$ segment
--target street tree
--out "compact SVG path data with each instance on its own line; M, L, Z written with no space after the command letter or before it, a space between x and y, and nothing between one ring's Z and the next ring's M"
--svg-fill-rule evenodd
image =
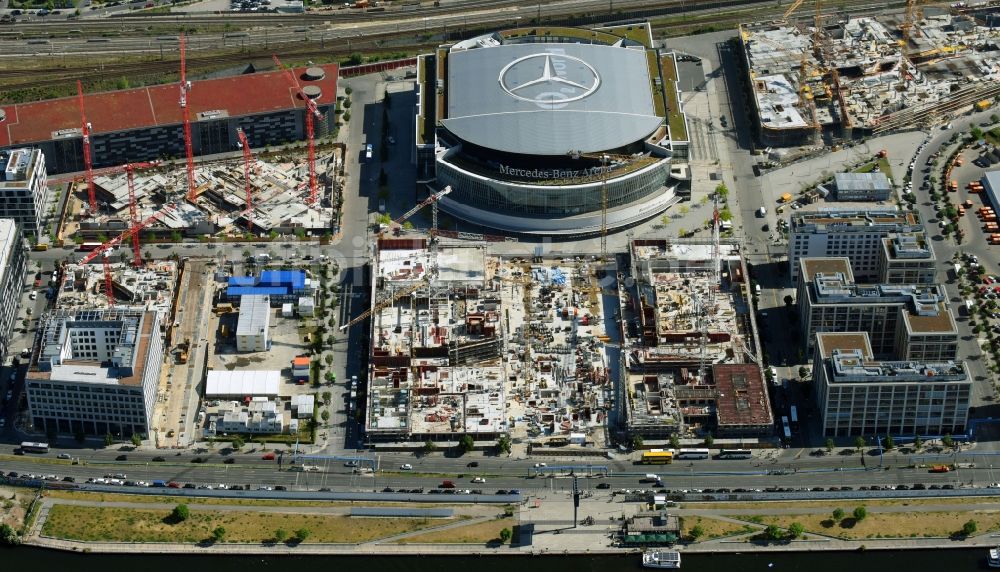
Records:
M133 433L131 437L131 441L134 446L137 447L141 445L142 441L142 437L141 435L137 433Z
M828 452L832 452L835 446L834 440L831 438L827 438L825 442L825 446Z
M695 541L704 535L704 530L702 526L696 525L690 529L689 534L690 538Z
M471 435L465 434L459 440L459 446L463 453L467 453L472 451L474 447L474 440Z
M835 508L832 513L833 520L837 522L842 521L845 516L845 511L840 508Z
M800 379L804 379L808 377L809 373L809 369L808 368L804 366L800 366L798 370L798 375Z
M854 443L856 448L860 453L866 444L866 442L863 436L857 436Z
M501 530L499 534L499 538L502 544L506 544L512 537L512 532L510 528L505 527Z
M329 405L332 399L332 395L330 391L324 391L321 395L322 400L325 404Z
M883 447L887 451L895 448L894 438L890 435L887 434L884 440L882 441Z
M212 540L215 542L223 542L226 532L225 528L221 526L217 526L212 532Z
M953 448L955 444L951 434L945 434L942 438L942 444L947 448Z
M923 441L919 435L915 435L913 442L913 445L914 449L919 450L921 449L923 445Z
M643 438L639 435L634 435L631 440L632 449L637 450L642 448L644 443Z
M105 434L104 439L105 446L110 446L114 443L114 438L112 434L109 432Z
M970 536L976 533L978 528L977 523L973 520L969 520L963 524L961 532L963 536Z
M511 451L512 442L509 436L504 434L498 438L496 446L498 452L502 454L509 454Z
M670 436L669 442L672 449L676 450L680 449L681 446L679 437L675 434Z
M863 506L857 506L853 511L853 516L855 520L859 522L865 519L867 515L867 509Z
M239 450L244 446L245 442L241 436L237 436L232 439L231 443L233 450Z
M311 534L311 530L307 528L303 527L296 530L293 537L296 542L300 543L305 541Z
M323 410L321 417L324 422L328 422L330 418L330 414L329 410Z
M429 439L423 444L423 453L430 453L437 449L437 445Z
M288 532L280 528L275 531L274 536L274 540L278 542L284 542L288 537Z
M704 438L704 445L707 447L711 447L714 443L714 438L711 433L708 433Z

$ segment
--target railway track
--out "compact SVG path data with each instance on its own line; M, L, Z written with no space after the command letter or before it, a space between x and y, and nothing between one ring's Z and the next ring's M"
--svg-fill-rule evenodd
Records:
M354 52L430 50L441 42L410 30L405 33L386 31L379 33L367 32L361 40L351 39L344 45L341 38L328 38L327 45L310 42L287 42L271 41L269 45L243 46L239 49L201 54L189 51L188 68L193 71L223 68L265 58L276 52L284 58L345 58ZM41 68L9 69L4 71L6 91L63 86L82 75L86 76L84 81L106 80L124 77L139 79L168 77L178 71L178 61L172 56L162 60L151 55L147 60L107 64L95 68L76 66L48 66ZM721 0L712 4L708 12L695 13L681 22L667 20L657 25L654 18L654 37L664 34L678 33L710 25L716 28L752 19L764 19L781 14L785 8L769 2L767 6L754 5L761 0ZM829 15L848 13L865 13L904 5L906 0L897 0L888 4L874 4L869 0L850 0L841 6L823 10ZM615 12L616 20L655 17L658 13L661 19L679 5L676 0L653 2L658 8L644 2L642 10ZM601 14L577 14L577 17L600 21ZM487 29L491 22L481 21L474 24L477 29ZM510 16L505 16L503 21L510 23ZM523 2L506 2L506 4L523 4ZM745 9L734 10L737 6Z

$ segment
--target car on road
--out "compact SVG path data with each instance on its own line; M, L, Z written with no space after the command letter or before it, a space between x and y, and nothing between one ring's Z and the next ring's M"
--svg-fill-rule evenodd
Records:
M517 489L512 489L508 491L509 496L510 495L519 495L520 493L521 492Z
M72 458L70 454L66 453L62 453L56 456L59 459L70 459Z
M487 482L485 478L481 477L476 477L471 480L472 483L485 483Z
M359 465L358 461L348 461L344 463L345 468L346 467L358 467Z
M447 489L454 489L455 487L454 483L450 480L444 480L439 486L438 488Z
M196 489L196 485L192 483L187 483L183 485L184 490L185 489Z
M467 463L467 467L472 468L479 467L479 463L480 462L474 461Z
M275 460L276 456L275 457L275 453L271 452L272 453L267 453L263 455L262 455L261 459L264 460Z
M386 488L382 489L382 492L387 493L392 493L396 491L390 487L385 487Z
M600 483L598 483L595 488L600 489L610 489L611 487L610 483L604 482Z
M496 491L495 495L507 495L509 491L501 489Z
M287 489L287 487L282 485L277 485L273 488L277 491L286 491Z
M543 462L538 462L540 463L535 463L534 466L536 468L542 468L547 467L547 464Z
M407 463L400 465L400 470L412 470L413 468L413 466L411 464Z

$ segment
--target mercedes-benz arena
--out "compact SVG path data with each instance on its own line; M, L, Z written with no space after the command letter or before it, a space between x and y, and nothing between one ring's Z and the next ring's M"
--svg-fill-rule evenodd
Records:
M452 192L441 200L440 207L459 219L512 233L582 235L601 231L602 203L606 192L608 228L624 227L656 215L678 200L671 174L672 147L665 110L669 108L662 87L660 57L670 57L670 74L676 68L670 55L663 56L639 42L603 32L569 28L509 30L467 40L422 57L418 69L417 159L423 158L425 171L433 171L432 189L451 186Z

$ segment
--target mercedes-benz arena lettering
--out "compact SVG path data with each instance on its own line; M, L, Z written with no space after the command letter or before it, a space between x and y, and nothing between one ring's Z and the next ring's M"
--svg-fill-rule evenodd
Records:
M649 34L644 25L632 25L627 38L618 29L530 28L497 32L438 49L435 54L421 56L418 68L418 101L415 160L431 190L452 186L452 193L441 199L439 207L460 219L513 233L580 235L600 232L605 187L609 228L625 227L656 215L677 201L687 155L686 134L671 132L670 125L685 125L679 94L665 91L674 87L676 63L671 54L661 54L633 38ZM667 121L672 112L680 121Z

